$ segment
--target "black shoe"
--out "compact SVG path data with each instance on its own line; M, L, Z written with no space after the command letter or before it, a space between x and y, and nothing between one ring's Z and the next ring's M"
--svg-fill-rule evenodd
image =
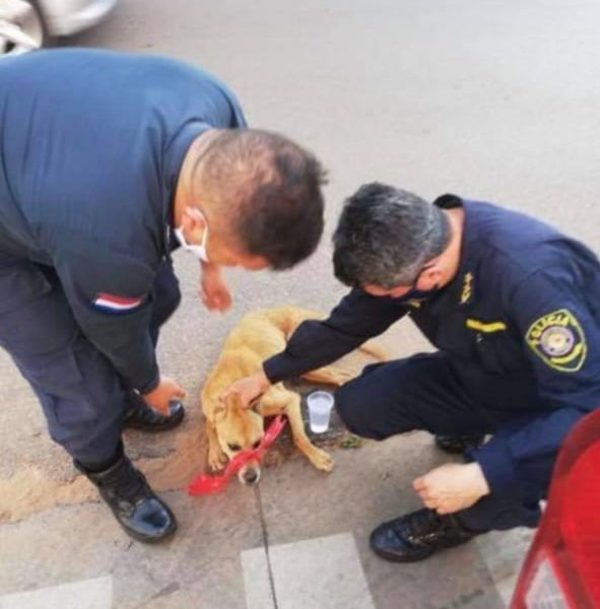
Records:
M177 400L171 400L169 407L169 415L163 415L148 406L142 397L135 392L128 392L126 399L126 407L124 421L124 427L150 432L159 432L171 429L179 425L182 421L184 417L185 411L183 404Z
M422 560L439 550L459 545L465 543L474 537L476 533L466 530L453 515L440 516L433 510L424 508L380 525L370 534L370 545L374 552L386 560L398 562L410 562Z
M483 443L485 436L484 434L466 434L462 435L435 435L435 442L436 446L447 453L456 454L463 454L468 450L478 448Z
M142 473L137 470L126 456L122 455L114 465L101 472L94 473L85 470L83 465L75 461L76 467L85 474L98 489L101 496L111 509L116 518L128 535L141 542L158 542L173 534L177 527L176 519L167 505L153 493Z

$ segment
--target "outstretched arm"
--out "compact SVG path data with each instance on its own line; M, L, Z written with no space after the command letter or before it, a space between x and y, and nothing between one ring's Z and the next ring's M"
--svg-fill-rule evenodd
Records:
M353 350L369 339L384 332L391 324L405 315L407 311L407 306L396 299L371 296L356 289L344 297L326 320L307 320L300 325L291 337L285 350L264 362L262 371L254 375L240 380L230 386L222 395L223 399L233 394L237 394L243 407L249 407L270 385L288 378L296 377L331 363Z

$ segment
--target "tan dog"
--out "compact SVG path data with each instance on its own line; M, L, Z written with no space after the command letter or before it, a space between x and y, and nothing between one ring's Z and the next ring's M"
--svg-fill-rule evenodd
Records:
M331 471L334 462L329 454L313 445L306 434L302 417L300 395L285 388L282 383L275 384L264 393L255 409L242 409L235 395L223 403L219 399L220 394L235 381L260 371L264 360L284 350L288 339L303 320L324 318L319 313L289 306L255 311L244 316L226 339L222 352L215 366L209 375L201 393L202 410L205 416L208 440L208 463L211 469L218 470L240 451L258 447L264 433L264 417L282 414L287 416L295 445L318 470ZM361 368L335 363L303 375L304 379L314 382L341 385L359 374ZM260 464L255 461L247 464L239 473L239 479L246 484L255 484L260 478ZM371 361L385 361L386 356L381 348L369 341L360 347L359 351L371 357Z

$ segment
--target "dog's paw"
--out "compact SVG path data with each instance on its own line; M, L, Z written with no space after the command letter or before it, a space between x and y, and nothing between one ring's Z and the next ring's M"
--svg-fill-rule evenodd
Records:
M333 470L334 465L334 461L332 457L326 452L318 448L314 448L314 449L308 457L310 461L314 467L321 471L330 472Z
M211 447L208 452L208 465L211 471L215 472L223 469L227 462L227 457L219 447L213 448Z

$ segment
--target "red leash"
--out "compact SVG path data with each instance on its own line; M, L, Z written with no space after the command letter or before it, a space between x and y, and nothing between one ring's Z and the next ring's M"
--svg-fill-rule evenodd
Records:
M204 474L198 475L188 486L187 490L189 495L211 494L223 491L227 486L231 478L236 475L243 466L250 461L255 460L260 460L279 435L285 426L286 420L280 414L273 421L265 433L259 445L256 449L250 449L243 451L238 454L228 463L224 472L218 476L212 476Z

